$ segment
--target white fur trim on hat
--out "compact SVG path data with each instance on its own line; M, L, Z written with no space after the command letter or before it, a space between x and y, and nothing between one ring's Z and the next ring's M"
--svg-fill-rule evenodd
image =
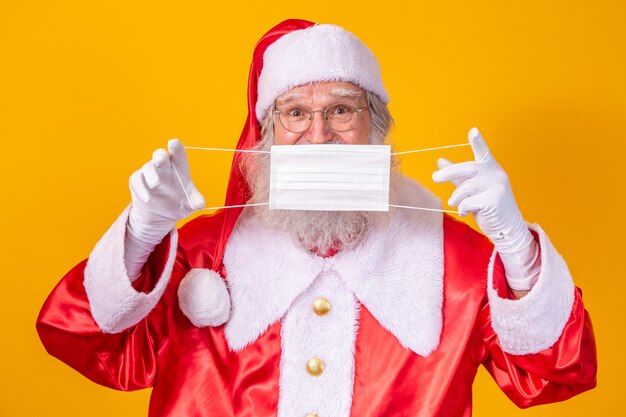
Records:
M277 97L291 88L300 85L318 81L343 81L352 82L367 90L376 94L385 104L389 102L389 96L383 84L379 63L369 48L351 33L336 25L321 24L295 31L284 35L267 48L264 54L263 67L258 83L258 97L256 105L257 121L262 121L272 103Z
M200 268L190 269L179 285L178 292L179 306L181 310L196 327L217 326L224 324L228 319L230 312L230 296L223 279L219 274L212 270Z

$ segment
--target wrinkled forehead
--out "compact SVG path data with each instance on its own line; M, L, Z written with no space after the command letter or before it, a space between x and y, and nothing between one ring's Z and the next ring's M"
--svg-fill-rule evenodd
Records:
M350 82L314 82L294 87L281 94L276 100L277 103L282 104L294 102L303 103L309 103L321 101L333 100L350 101L359 102L362 97L365 97L366 93L362 88Z

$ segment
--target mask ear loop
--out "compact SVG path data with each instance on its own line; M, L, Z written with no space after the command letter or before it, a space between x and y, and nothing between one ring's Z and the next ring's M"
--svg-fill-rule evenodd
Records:
M184 146L185 149L196 150L218 151L236 152L245 153L271 153L270 151L252 150L240 150L236 149L220 148L210 148L202 147Z
M184 149L194 150L217 151L252 153L264 153L268 154L272 151L250 150L243 150L223 148L213 148L189 146L185 146ZM445 149L466 146L470 146L469 142L468 143L459 144L428 148L392 153L389 155L398 155L422 152L441 149ZM460 214L460 211L420 207L389 204L389 207L409 209L438 212ZM213 207L200 209L204 211L211 211L220 209L262 206L269 205L269 201L268 203L255 203L239 205ZM171 165L175 173L179 183L189 204L191 205L190 198L185 188L179 173L175 165L171 161ZM488 153L483 157L483 161L489 154Z
M460 213L460 212L452 210L439 209L422 207L412 206L396 205L390 204L387 206L397 208L410 209L428 211L447 213L461 214Z
M425 148L414 150L398 152L391 153L390 155L399 155L412 153L416 153L434 150L453 148L457 147L470 146L470 144L468 143L462 143L464 144L459 144L443 146L439 147Z

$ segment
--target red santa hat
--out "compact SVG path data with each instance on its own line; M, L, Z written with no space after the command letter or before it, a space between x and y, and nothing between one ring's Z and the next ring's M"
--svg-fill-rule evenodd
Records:
M389 97L384 87L378 62L368 47L351 33L338 26L326 24L319 24L307 28L291 32L278 39L265 50L263 60L263 68L258 81L258 99L255 107L258 122L262 122L269 108L277 97L292 87L318 81L350 81L369 91L375 93L384 103L388 103Z

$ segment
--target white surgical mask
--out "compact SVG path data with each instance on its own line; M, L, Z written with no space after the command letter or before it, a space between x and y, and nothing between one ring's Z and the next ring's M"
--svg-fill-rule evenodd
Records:
M390 159L390 145L364 145L321 144L317 145L288 145L271 147L269 209L339 211L388 211L389 205Z

